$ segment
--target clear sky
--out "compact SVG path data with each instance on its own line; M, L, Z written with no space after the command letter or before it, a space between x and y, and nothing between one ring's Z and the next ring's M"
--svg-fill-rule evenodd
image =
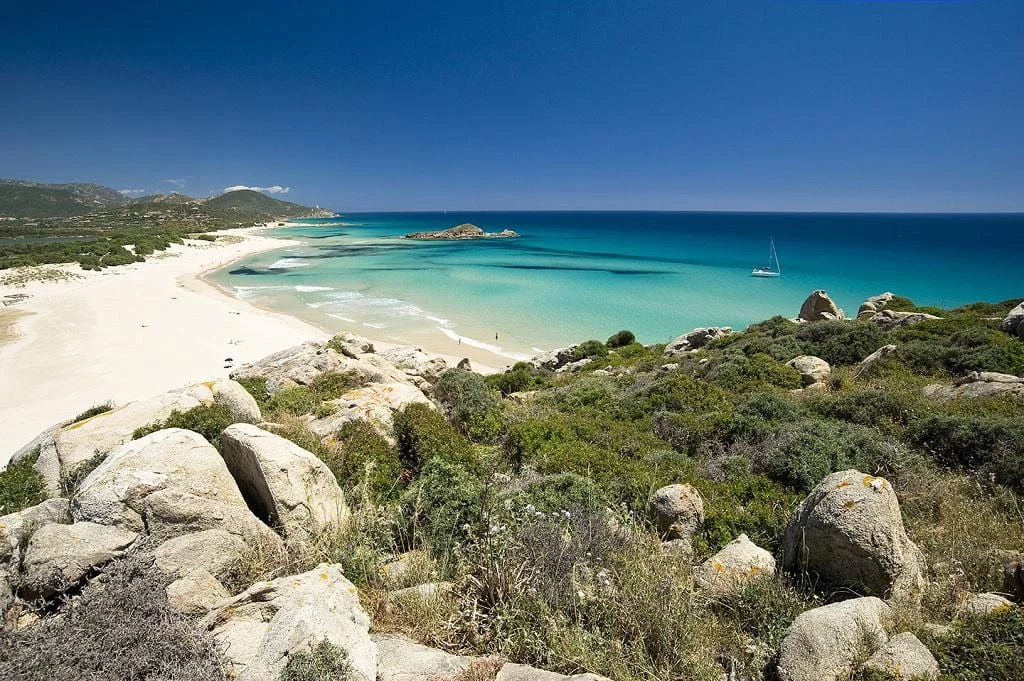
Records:
M9 3L0 24L0 176L53 181L96 181L120 189L208 195L236 185L290 188L281 198L345 210L402 209L1024 210L1024 0L905 1L571 0L494 2L392 1L114 3L88 3Z

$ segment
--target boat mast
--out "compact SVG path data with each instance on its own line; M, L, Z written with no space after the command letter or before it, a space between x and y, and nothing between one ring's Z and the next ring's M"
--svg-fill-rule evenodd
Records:
M775 266L777 272L781 273L781 266L778 259L773 237L770 237L770 267L772 258L774 258Z

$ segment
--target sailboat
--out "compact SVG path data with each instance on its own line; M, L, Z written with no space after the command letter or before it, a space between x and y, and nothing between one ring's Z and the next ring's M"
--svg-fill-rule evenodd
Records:
M755 277L760 277L764 278L781 276L781 268L778 259L773 238L770 238L770 250L768 266L753 269L751 275Z

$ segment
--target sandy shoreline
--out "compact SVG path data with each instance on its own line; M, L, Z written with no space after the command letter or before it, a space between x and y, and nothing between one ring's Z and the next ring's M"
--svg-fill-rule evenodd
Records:
M256 307L231 295L202 276L248 255L293 245L291 241L263 236L261 227L219 232L236 243L214 245L200 241L176 246L146 262L94 272L81 272L77 265L53 266L82 276L62 281L32 282L19 286L0 283L0 297L27 293L29 299L0 309L0 457L0 467L19 448L52 424L72 417L94 404L109 401L121 404L196 382L228 375L224 360L231 357L235 367L308 340L326 339L331 333L313 324L285 314ZM477 370L492 371L487 353L468 351L454 356L439 348L426 347L454 363L468 355ZM390 345L371 338L382 346Z

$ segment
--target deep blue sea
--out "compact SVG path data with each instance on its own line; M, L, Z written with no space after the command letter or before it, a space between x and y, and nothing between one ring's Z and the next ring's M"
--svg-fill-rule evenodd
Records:
M1024 215L699 213L695 212L450 212L446 213L355 213L274 230L273 235L300 241L298 246L250 257L212 275L216 282L259 305L304 317L332 331L353 330L375 339L417 343L444 350L462 341L512 358L590 338L604 339L618 329L631 328L642 342L662 342L697 326L728 325L738 328L774 315L795 316L804 298L814 289L824 289L851 315L866 297L889 290L924 304L947 307L980 300L996 301L1024 295ZM516 230L521 238L449 242L402 241L405 232L444 229L466 221L490 231ZM776 280L750 277L751 268L767 264L770 237L774 238L783 275Z

